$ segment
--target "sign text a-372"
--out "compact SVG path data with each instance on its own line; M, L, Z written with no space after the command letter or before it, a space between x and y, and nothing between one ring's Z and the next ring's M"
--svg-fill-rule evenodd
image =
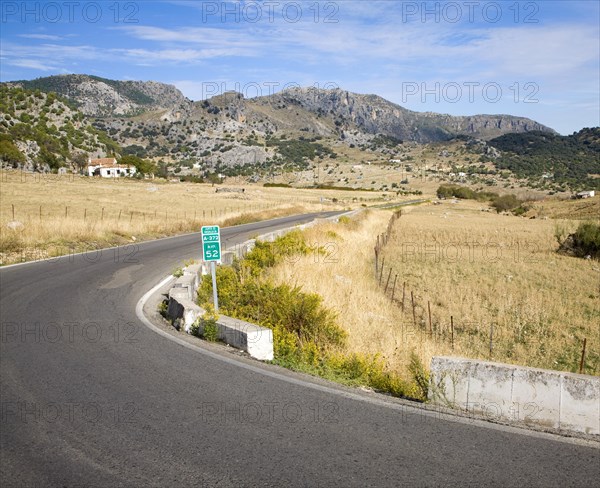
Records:
M221 261L221 255L220 230L218 226L205 226L201 229L203 252L203 261Z

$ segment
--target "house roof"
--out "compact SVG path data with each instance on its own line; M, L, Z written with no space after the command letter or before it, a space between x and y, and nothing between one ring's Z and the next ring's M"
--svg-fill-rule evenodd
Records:
M99 166L97 165L106 166L113 166L117 164L116 159L114 158L99 158L97 159L91 159L89 165L92 166Z
M99 166L103 168L118 168L127 169L133 167L132 165L127 165L117 164L116 158L100 158L98 159L94 159L90 160L89 166Z

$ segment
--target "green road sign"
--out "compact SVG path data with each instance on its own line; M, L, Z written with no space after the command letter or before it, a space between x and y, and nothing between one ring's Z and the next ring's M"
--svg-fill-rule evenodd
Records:
M203 253L203 261L221 261L221 255L220 230L218 226L204 226L201 230Z

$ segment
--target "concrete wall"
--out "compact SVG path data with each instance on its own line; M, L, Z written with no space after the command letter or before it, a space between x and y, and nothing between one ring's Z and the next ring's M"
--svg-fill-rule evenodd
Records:
M199 331L202 335L202 318L205 312L202 308L195 303L202 267L201 265L194 265L184 268L184 275L178 278L170 289L167 314L173 322L187 333L191 333L192 324L199 324ZM245 351L252 357L259 360L274 360L272 330L243 321L220 315L217 321L218 333L218 338L227 344Z
M434 403L482 415L492 420L523 424L551 430L570 431L600 436L600 377L522 367L512 365L449 357L433 357L431 363L431 375L429 400Z

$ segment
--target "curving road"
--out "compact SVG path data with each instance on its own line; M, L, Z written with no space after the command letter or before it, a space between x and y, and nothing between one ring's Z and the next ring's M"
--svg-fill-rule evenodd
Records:
M215 487L354 486L543 486L592 486L600 477L600 451L595 445L427 412L391 398L347 389L298 375L244 359L224 348L214 347L206 354L172 341L145 326L134 313L139 299L184 259L198 257L200 237L196 234L0 269L2 339L0 353L1 383L0 480L3 487L36 486L70 487L81 486L117 487L178 486ZM231 245L257 233L314 218L310 215L223 229L223 237Z

